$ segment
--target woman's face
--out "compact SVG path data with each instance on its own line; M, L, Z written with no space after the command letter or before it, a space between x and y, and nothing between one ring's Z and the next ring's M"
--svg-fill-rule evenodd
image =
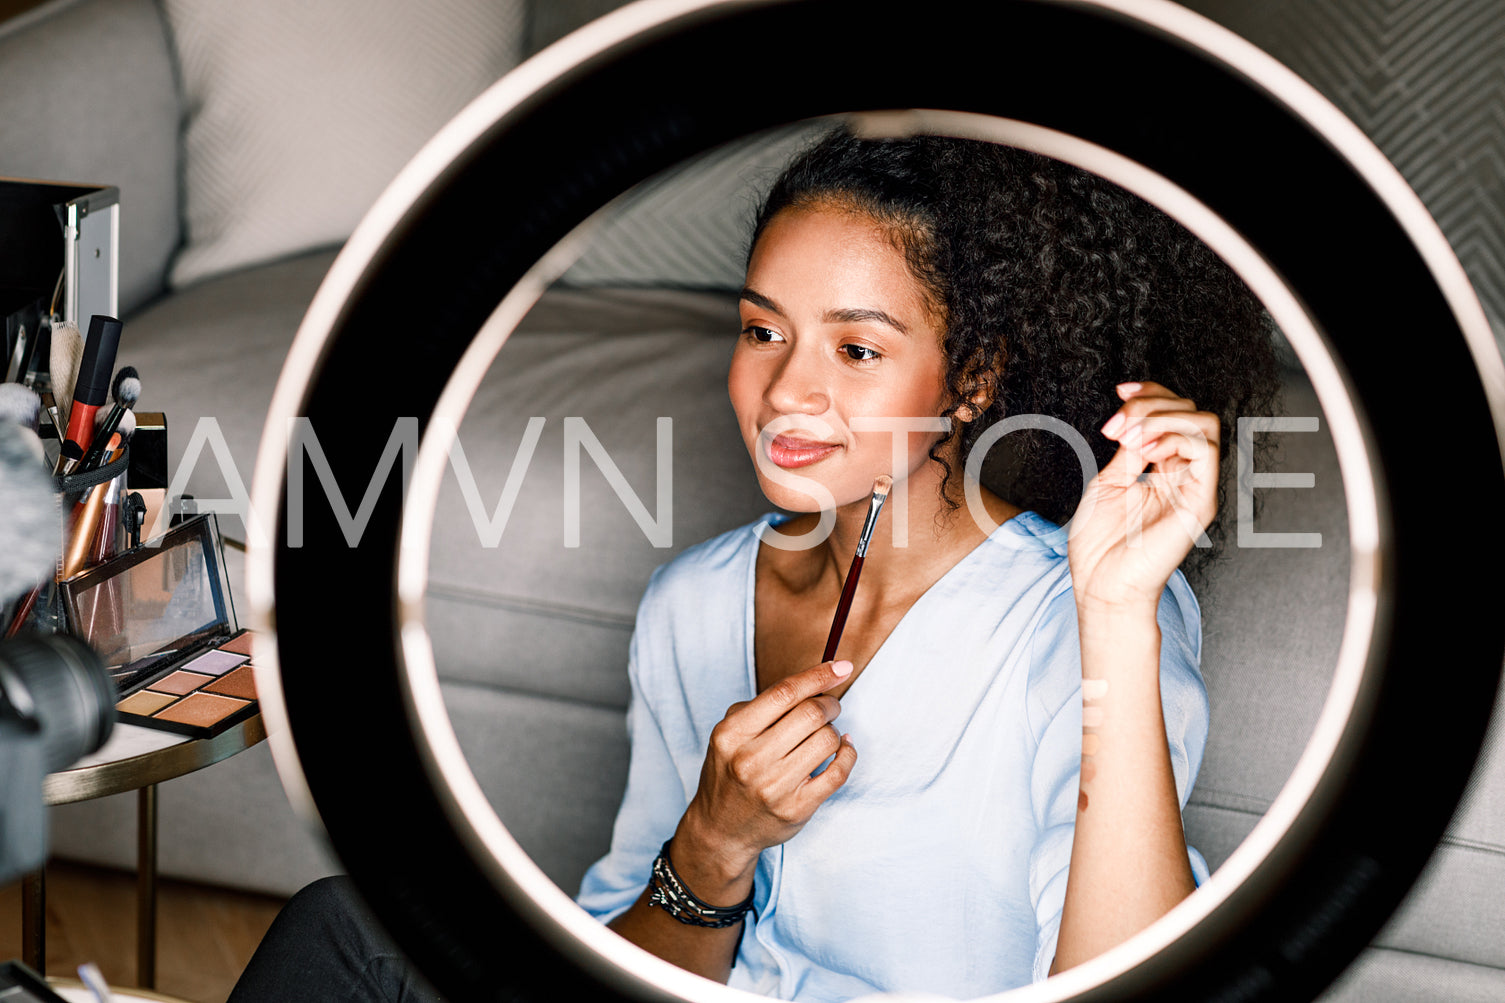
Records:
M820 208L783 211L769 222L753 250L740 303L742 331L729 368L729 392L745 443L754 459L763 491L774 504L789 511L815 511L822 506L792 475L818 481L840 506L868 499L876 474L887 473L901 480L926 469L939 485L938 467L927 456L940 434L853 429L854 418L935 418L947 403L940 324L927 304L925 290L909 269L904 256L878 224L862 214ZM896 465L895 442L903 450Z

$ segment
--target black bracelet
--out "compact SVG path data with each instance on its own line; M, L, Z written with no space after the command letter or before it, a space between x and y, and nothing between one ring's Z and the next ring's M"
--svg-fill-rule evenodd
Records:
M654 862L649 884L650 894L648 906L659 906L681 923L710 928L723 928L740 922L753 905L754 893L750 892L744 901L733 907L716 907L702 901L687 888L673 867L668 854L670 840L666 841Z

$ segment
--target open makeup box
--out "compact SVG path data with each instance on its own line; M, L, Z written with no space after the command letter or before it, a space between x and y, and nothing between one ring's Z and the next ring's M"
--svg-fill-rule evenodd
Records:
M211 737L258 712L251 660L251 634L238 628L215 516L205 513L184 522L160 536L63 582L63 599L71 632L91 645L102 657L121 697L116 706L121 721L195 737Z

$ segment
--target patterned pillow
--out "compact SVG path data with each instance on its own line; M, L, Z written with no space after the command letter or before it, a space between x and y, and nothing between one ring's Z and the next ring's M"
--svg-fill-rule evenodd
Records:
M525 0L256 0L163 0L178 57L187 110L184 138L185 244L171 269L170 284L179 286L229 270L344 240L387 184L424 143L460 109L519 61L525 26Z
M626 195L601 224L582 256L560 280L570 286L667 286L680 288L739 289L743 283L751 226L763 195L792 156L832 126L827 122L814 122L782 127L735 140L640 184Z

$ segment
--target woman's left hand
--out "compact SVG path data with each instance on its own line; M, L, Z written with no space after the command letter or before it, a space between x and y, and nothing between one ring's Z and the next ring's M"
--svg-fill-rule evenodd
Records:
M1118 392L1125 402L1103 427L1103 434L1121 445L1115 455L1089 483L1071 525L1067 552L1078 603L1154 609L1167 581L1216 514L1219 467L1219 418L1155 382L1119 384Z

